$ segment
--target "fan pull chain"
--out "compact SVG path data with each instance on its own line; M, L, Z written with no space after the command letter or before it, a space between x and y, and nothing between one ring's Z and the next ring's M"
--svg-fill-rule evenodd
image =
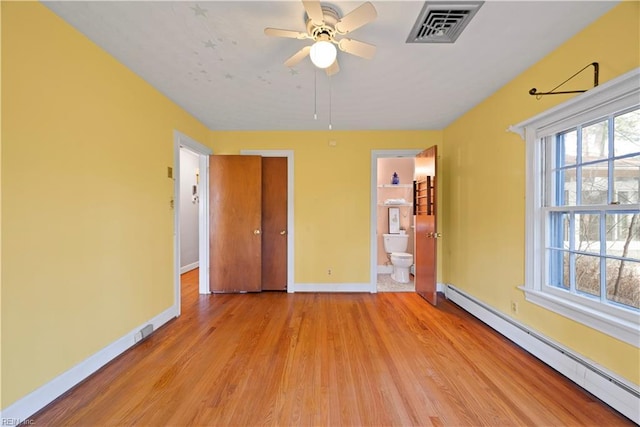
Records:
M329 77L329 123L329 130L332 130L332 90L331 77Z
M314 70L314 120L317 120L317 70Z

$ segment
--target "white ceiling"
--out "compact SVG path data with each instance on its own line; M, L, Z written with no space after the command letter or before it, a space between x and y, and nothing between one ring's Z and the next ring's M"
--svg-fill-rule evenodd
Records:
M269 27L305 31L303 4L296 1L163 1L159 2L141 1L65 1L44 3L52 10L152 85L213 130L327 130L330 110L333 130L442 129L614 6L616 1L486 1L454 44L405 44L407 37L425 2L419 1L372 1L378 13L377 20L351 33L350 38L374 44L378 47L375 59L369 60L338 52L341 72L330 78L315 70L308 58L290 70L281 63L310 41L264 36L263 29ZM330 1L344 15L359 6L362 2ZM317 81L317 101L314 95L314 77ZM314 121L314 103L319 117Z

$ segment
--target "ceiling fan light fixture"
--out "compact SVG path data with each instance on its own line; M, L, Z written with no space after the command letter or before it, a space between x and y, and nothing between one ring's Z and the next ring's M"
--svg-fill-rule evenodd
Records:
M321 69L325 69L332 65L335 62L337 54L337 50L335 46L332 42L326 41L321 40L316 42L311 46L310 55L311 60L313 64L317 67Z

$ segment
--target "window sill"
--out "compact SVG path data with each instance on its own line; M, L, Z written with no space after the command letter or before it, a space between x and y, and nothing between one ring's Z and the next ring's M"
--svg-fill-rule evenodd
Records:
M552 293L540 291L525 287L520 287L525 293L526 300L549 310L613 337L640 349L640 314L634 313L625 313L628 319L621 319L618 317L568 299L554 295Z

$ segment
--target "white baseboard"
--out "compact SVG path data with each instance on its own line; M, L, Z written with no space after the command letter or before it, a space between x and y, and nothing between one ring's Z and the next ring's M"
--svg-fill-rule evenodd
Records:
M618 376L614 373L578 354L510 317L500 312L451 285L445 285L445 293L447 298L501 334L575 383L594 395L637 424L640 424L640 387Z
M196 262L183 266L180 269L180 274L183 274L187 272L195 269L199 267L199 263L197 260Z
M371 283L320 283L316 284L314 283L298 283L293 285L293 292L371 292Z
M134 329L125 335L80 363L11 405L0 412L0 420L13 422L17 420L28 423L28 418L43 408L57 398L91 375L112 360L134 345L136 341L135 337L145 325L152 324L154 331L178 315L176 308L173 306ZM14 425L20 424L16 421Z
M393 271L393 266L391 265L378 265L376 270L377 274L391 274Z

